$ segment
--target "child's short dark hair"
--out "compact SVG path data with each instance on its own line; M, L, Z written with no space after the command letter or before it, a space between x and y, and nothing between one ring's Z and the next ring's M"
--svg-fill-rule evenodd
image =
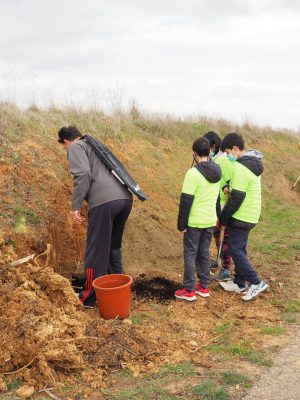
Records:
M224 151L226 150L224 149L228 149L232 150L233 146L237 146L240 150L244 150L244 146L245 146L244 140L242 136L236 133L228 133L224 138L221 145L221 150Z
M207 138L203 137L196 139L192 146L192 149L198 156L203 157L209 156L210 150L210 146L209 141Z
M78 129L74 126L69 126L67 127L63 127L59 130L58 135L58 142L62 144L64 143L64 140L73 141L77 138L80 137L82 137L82 135Z
M213 131L209 131L204 135L202 136L208 139L210 144L210 148L213 148L211 147L215 146L215 153L216 155L219 151L221 146L222 141L218 134L217 133Z

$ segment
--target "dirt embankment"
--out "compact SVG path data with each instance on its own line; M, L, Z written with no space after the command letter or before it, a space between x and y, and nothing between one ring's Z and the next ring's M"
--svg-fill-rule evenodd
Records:
M135 373L156 370L165 363L176 363L188 360L210 367L212 363L205 346L216 339L211 329L219 322L233 319L235 324L231 339L239 341L242 335L253 338L257 334L253 323L279 323L279 311L268 302L258 301L245 307L237 297L229 296L213 286L211 301L199 301L193 305L179 304L174 301L162 308L150 302L133 301L133 310L137 321L100 321L97 311L85 312L75 296L68 279L71 273L82 268L85 239L85 226L74 225L69 215L72 180L68 175L65 156L54 140L34 140L28 136L0 154L1 245L0 268L0 371L6 379L21 375L25 382L38 388L60 382L74 384L86 382L90 389L105 385L107 373L115 369L128 368ZM182 272L182 250L181 235L175 230L179 195L184 174L190 165L190 139L149 137L145 135L127 139L111 139L108 144L128 167L149 197L146 203L136 201L126 228L123 248L125 270L133 276L159 274L165 277L169 274L179 285L182 278L177 275ZM266 198L283 198L287 204L300 205L299 187L291 193L290 187L297 174L297 155L291 157L292 149L289 141L282 137L276 141L264 138L249 144L265 152L265 171L263 180ZM41 254L46 248L49 243L50 256L16 268L9 267L10 261L32 253ZM262 275L273 282L275 272L261 262ZM257 347L261 340L258 335Z

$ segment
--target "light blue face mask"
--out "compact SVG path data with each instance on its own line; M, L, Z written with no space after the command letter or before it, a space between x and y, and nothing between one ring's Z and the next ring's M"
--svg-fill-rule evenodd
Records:
M227 154L227 158L231 161L233 161L233 162L237 160L237 157L232 154Z
M211 151L213 152L210 152L210 156L212 159L215 155L215 152Z

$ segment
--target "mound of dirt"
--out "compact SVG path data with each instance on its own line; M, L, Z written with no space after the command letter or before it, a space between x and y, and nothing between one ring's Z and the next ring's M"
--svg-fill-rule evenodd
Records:
M161 365L169 352L168 348L170 338L161 336L146 326L144 330L138 325L134 325L131 319L121 321L117 319L108 321L99 318L98 310L85 310L75 295L69 280L54 272L52 268L39 265L36 260L13 268L9 262L15 254L8 255L3 265L4 253L0 267L0 383L3 378L21 377L26 385L41 389L46 385L56 386L58 382L75 384L79 378L84 386L98 388L106 384L107 373L115 369L129 368L135 373L157 369L157 365ZM159 278L155 285L161 283L164 278Z
M90 318L85 314L80 303L76 298L68 280L57 274L49 267L41 267L36 264L27 264L16 267L2 266L0 270L0 307L1 311L0 320L0 375L10 375L22 368L24 378L29 383L34 384L38 381L39 386L48 383L53 383L60 380L60 375L66 374L72 370L77 370L85 366L85 361L82 351L79 347L77 339L83 336Z

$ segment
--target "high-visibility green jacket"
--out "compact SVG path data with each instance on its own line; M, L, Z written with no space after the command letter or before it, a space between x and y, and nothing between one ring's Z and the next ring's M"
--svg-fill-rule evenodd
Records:
M223 190L224 186L229 185L230 182L232 177L234 166L235 163L229 160L226 153L219 151L216 156L212 159L214 162L220 166L222 175L221 177L220 184L220 203L221 207L223 207L225 203L225 196Z
M227 203L224 207L219 218L220 224L245 229L250 229L258 222L261 212L261 175L263 171L262 154L259 152L251 150L237 160L234 167L231 183L231 193Z
M210 160L208 161L199 163L194 167L188 170L185 176L180 199L178 222L178 228L181 232L188 227L201 228L206 228L215 226L217 217L216 214L216 205L219 192L219 184L221 177L221 168Z

